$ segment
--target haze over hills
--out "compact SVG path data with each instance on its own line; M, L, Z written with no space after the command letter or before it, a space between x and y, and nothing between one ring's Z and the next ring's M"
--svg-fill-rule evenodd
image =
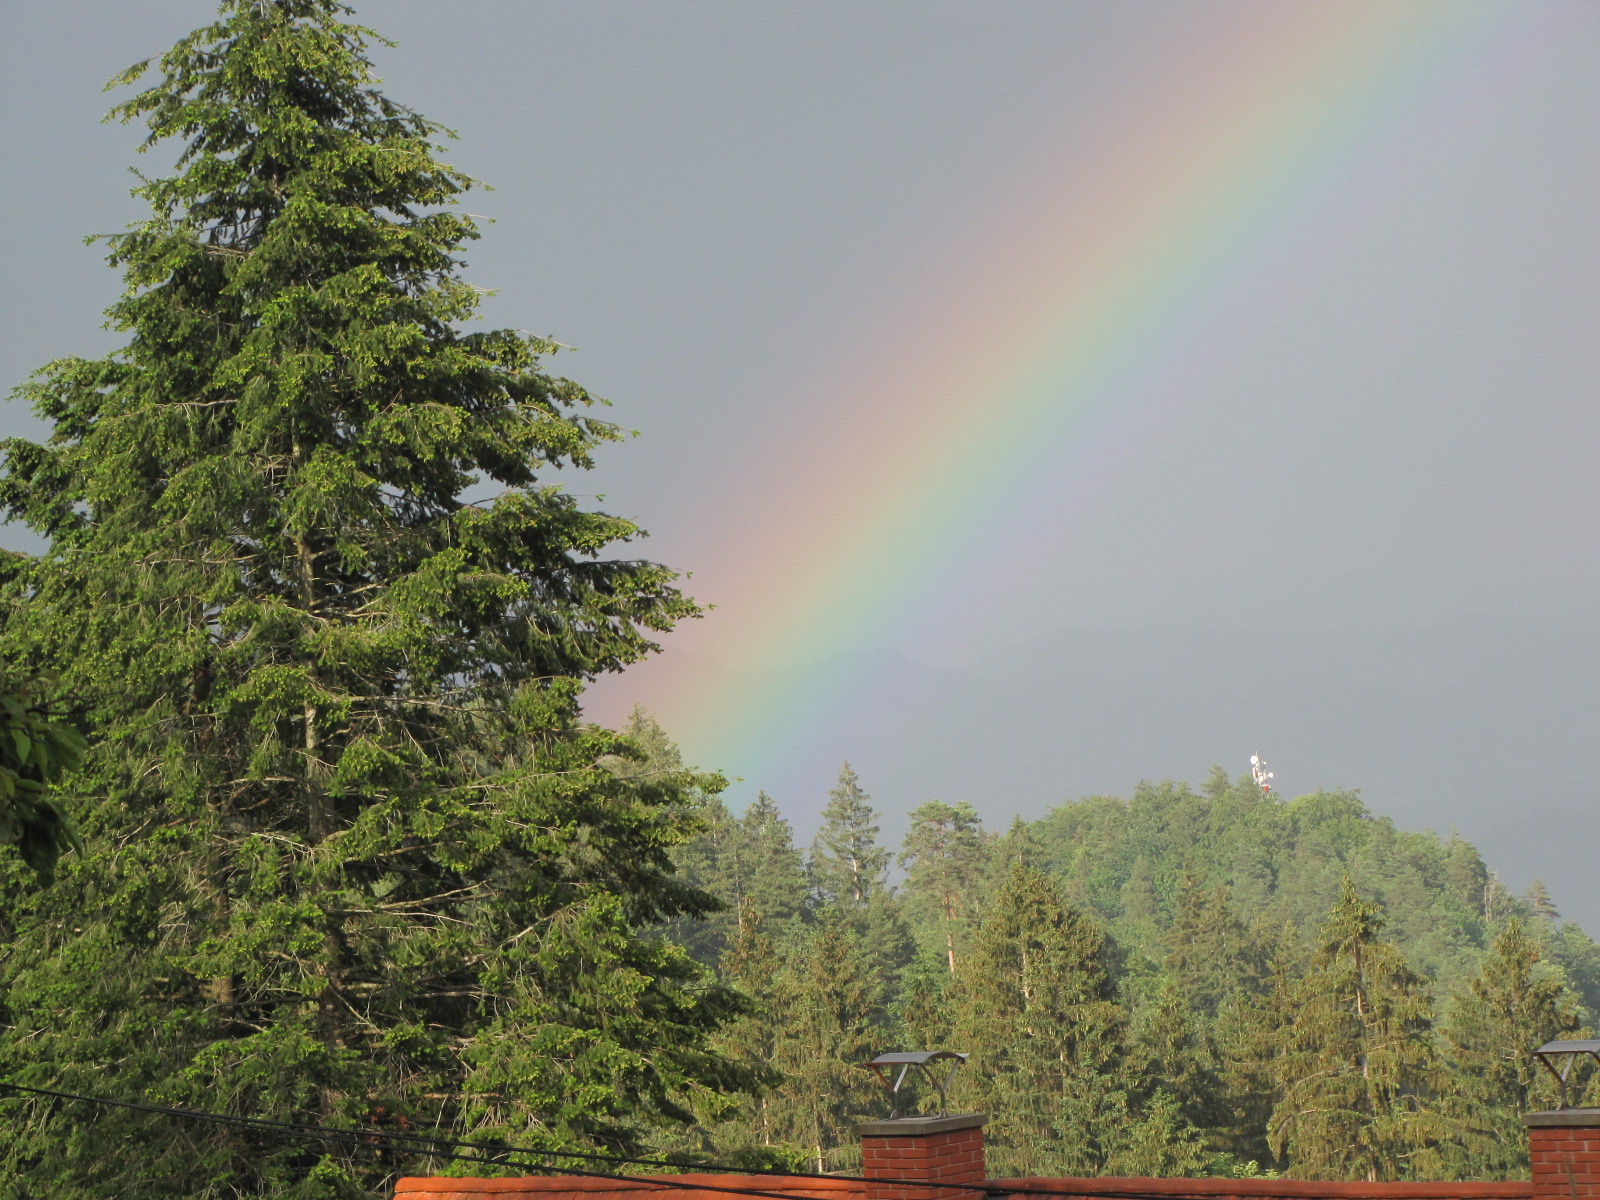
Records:
M738 808L760 787L773 795L804 836L814 824L840 760L849 758L885 816L885 839L901 837L906 812L928 799L971 802L991 827L1003 827L1014 813L1033 819L1064 800L1092 794L1127 794L1139 779L1202 780L1214 762L1239 775L1257 750L1269 760L1285 796L1325 789L1359 789L1369 808L1406 828L1454 829L1478 846L1488 864L1516 891L1543 877L1564 915L1600 932L1600 889L1594 878L1600 843L1596 820L1600 754L1593 735L1600 715L1600 609L1518 622L1485 618L1405 631L1061 630L1017 643L978 666L936 666L886 651L795 669L872 683L839 700L835 716L818 718L783 766L757 775L746 761L708 761L689 743L688 758L742 777L727 797ZM637 699L674 732L669 693L659 682L665 658L598 685L590 708L597 718L614 721ZM695 670L731 679L734 670L702 661Z

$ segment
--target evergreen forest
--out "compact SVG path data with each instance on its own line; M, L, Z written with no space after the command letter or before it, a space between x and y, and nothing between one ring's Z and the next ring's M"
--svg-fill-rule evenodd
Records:
M638 555L639 526L582 503L565 485L623 435L594 395L554 370L555 340L475 323L483 293L462 274L478 228L457 202L476 183L437 157L449 132L379 91L370 47L382 40L336 0L225 0L215 21L118 77L114 118L144 127L151 163L134 188L149 215L101 241L126 286L106 315L119 349L46 363L16 391L50 427L43 441L5 441L0 514L37 532L48 549L0 563L0 1199L371 1200L403 1174L516 1172L526 1168L319 1141L93 1103L91 1097L356 1133L427 1133L489 1146L823 1171L856 1165L852 1122L885 1115L886 1101L862 1063L884 1049L967 1051L952 1102L988 1112L991 1173L1497 1179L1527 1171L1519 1111L1554 1101L1527 1050L1600 1022L1600 950L1539 889L1511 896L1466 842L1398 830L1345 793L1278 801L1216 770L1199 790L1167 783L1064 805L1039 821L990 830L970 805L923 802L901 847L885 846L865 784L845 765L814 839L801 846L769 796L731 812L718 775L691 769L646 713L616 731L584 719L583 687L656 652L658 637L701 612L670 569Z
M1527 1176L1523 1112L1559 1103L1558 1091L1529 1055L1543 1041L1584 1035L1600 1016L1600 947L1558 912L1542 884L1513 896L1465 840L1397 829L1348 792L1280 799L1216 767L1203 787L1142 783L1130 798L1092 797L1060 806L1041 819L988 830L970 804L921 804L899 849L880 843L878 816L858 775L845 763L811 844L800 847L774 801L763 793L738 815L713 796L701 801L702 829L677 855L686 879L721 899L722 912L672 924L669 935L758 1006L717 1035L727 1053L776 1067L783 1081L683 1146L720 1159L766 1146L811 1169L845 1169L858 1161L851 1123L887 1113L887 1095L871 1073L850 1068L887 1049L953 1049L971 1055L952 1082L951 1105L989 1113L988 1161L994 1177L1098 1175L1269 1175L1329 1179L1501 1179ZM681 770L669 739L639 711L631 731L664 770Z

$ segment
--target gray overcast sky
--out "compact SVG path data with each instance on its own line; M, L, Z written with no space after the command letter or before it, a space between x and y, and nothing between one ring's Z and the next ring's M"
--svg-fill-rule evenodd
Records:
M1600 894L1580 861L1540 867L1534 815L1555 841L1596 850L1596 550L1600 280L1600 7L1585 1L1482 5L1452 0L1493 32L1490 47L1417 64L1438 78L1368 98L1396 130L1360 143L1284 223L1274 292L1222 287L1199 305L1224 337L1225 359L1113 463L1070 521L1018 510L1005 546L1030 562L1012 577L970 545L939 567L950 580L1002 572L1002 601L972 601L960 619L834 631L815 655L836 665L765 691L850 687L847 725L808 715L782 752L688 743L690 755L774 791L804 830L842 756L851 756L895 827L906 809L931 796L972 800L995 822L1080 794L1269 753L1289 789L1360 785L1370 805L1406 823L1461 828L1517 883L1543 868L1568 907L1600 926ZM460 132L449 158L494 187L465 206L495 220L471 255L471 280L498 291L486 315L578 347L559 368L615 401L617 420L643 434L574 486L648 526L650 555L697 574L696 593L736 609L739 549L760 557L769 514L801 504L776 481L794 456L848 438L853 418L821 394L916 322L922 303L1044 190L1092 186L1122 150L1103 135L1179 68L1225 80L1206 55L1267 72L1278 3L580 2L369 0L357 15L400 46L375 51L386 92ZM118 283L80 238L138 217L125 169L164 170L171 155L136 157L137 130L101 124L104 79L210 18L202 0L0 0L0 175L4 180L0 378L13 383L51 356L108 349L98 318ZM680 646L680 672L644 672L598 690L601 716L644 696L673 730L676 699L753 665L717 657L715 615ZM1371 13L1429 16L1442 8L1394 0ZM8 432L38 429L16 406L0 415ZM1120 690L1116 703L1088 703L1100 683Z

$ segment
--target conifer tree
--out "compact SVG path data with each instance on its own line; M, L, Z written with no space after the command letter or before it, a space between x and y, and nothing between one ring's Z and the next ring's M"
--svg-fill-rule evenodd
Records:
M632 748L628 756L615 758L607 762L613 772L622 777L632 779L681 775L685 769L680 750L654 717L640 705L635 705L622 729Z
M178 171L140 184L151 217L108 243L128 285L109 317L128 342L107 359L55 361L22 390L55 429L47 444L7 443L3 508L51 539L48 554L10 569L2 647L10 661L50 668L81 701L95 740L79 780L86 851L50 894L3 897L15 925L4 963L0 1074L18 1081L288 1120L360 1125L384 1118L452 1134L561 1145L637 1146L655 1124L688 1120L692 1098L748 1085L753 1076L712 1051L708 1036L740 1005L671 944L636 930L711 909L711 898L673 878L670 861L697 792L717 783L673 769L628 777L610 765L649 751L578 719L581 682L647 654L652 636L695 612L663 566L604 555L639 532L630 522L583 510L543 473L585 465L618 431L590 414L591 396L541 365L556 344L513 331L463 331L481 293L458 275L473 223L451 205L471 181L433 158L438 127L374 90L366 38L335 0L226 0L219 20L180 41L116 115L149 124L149 146L181 141ZM357 1163L300 1143L280 1148L130 1114L3 1103L0 1178L17 1195L330 1197L381 1194L398 1164ZM502 489L495 500L461 502L467 487Z
M758 907L748 903L738 911L737 932L719 964L719 974L751 1001L746 1011L725 1025L716 1038L717 1047L736 1061L765 1072L778 1058L788 1019L788 1002L793 982L784 971L784 963ZM726 1107L710 1112L698 1128L689 1132L690 1146L667 1142L666 1150L706 1154L716 1163L803 1170L815 1159L812 1153L784 1138L794 1138L793 1097L775 1090L782 1079L775 1072L767 1080L769 1086Z
M1548 959L1560 966L1568 982L1581 1000L1586 1011L1586 1024L1600 1024L1600 948L1575 921L1565 921L1555 930L1547 930L1543 952Z
M987 892L992 894L1008 879L1015 868L1022 866L1043 870L1046 864L1047 852L1045 843L1035 828L1019 816L1014 817L1005 834L1000 836L992 845L987 873Z
M756 798L739 818L730 852L732 876L737 904L753 911L764 922L783 922L797 917L804 911L807 900L807 887L803 859L794 845L791 827L772 798L765 791L758 791Z
M1155 943L1159 940L1159 931L1165 923L1160 896L1148 856L1140 855L1135 860L1126 880L1121 887L1119 897L1120 918L1116 928L1131 941L1137 944Z
M879 830L877 815L849 762L844 762L823 813L822 824L812 844L809 867L814 887L821 901L864 910L885 887L890 853L876 842Z
M1153 1002L1140 1017L1133 1031L1133 1065L1145 1081L1146 1092L1164 1091L1170 1099L1175 1112L1186 1125L1202 1131L1226 1127L1231 1114L1228 1099L1218 1075L1216 1057L1202 1024L1190 1007L1181 989L1169 979L1158 991Z
M1450 1081L1439 1101L1445 1135L1429 1165L1429 1177L1449 1179L1507 1179L1524 1177L1528 1169L1528 1137L1518 1117L1524 1112L1560 1105L1563 1099L1549 1074L1534 1061L1530 1051L1549 1040L1575 1037L1580 1026L1575 999L1564 986L1560 973L1542 961L1538 945L1520 918L1513 918L1494 940L1476 975L1453 998L1441 1029ZM1575 1079L1574 1103L1581 1094L1581 1080Z
M1473 844L1461 839L1453 833L1446 844L1446 878L1456 897L1467 911L1482 915L1483 910L1484 890L1489 880L1489 872Z
M717 794L700 796L693 810L694 826L692 835L677 848L673 856L674 865L683 882L713 895L719 902L717 911L691 914L669 922L664 930L671 940L685 947L696 961L715 968L735 937L738 924L739 895L733 859L738 838L738 821Z
M860 1066L883 1050L886 995L856 925L836 909L824 914L781 981L774 1003L777 1020L772 1063L784 1076L773 1103L775 1140L806 1148L812 1168L820 1172L858 1162L858 1147L850 1129L853 1122L874 1111L876 1082Z
M1361 899L1347 874L1339 898L1322 928L1311 968L1297 985L1298 1005L1278 1051L1281 1098L1268 1123L1273 1150L1287 1153L1292 1174L1305 1178L1391 1180L1406 1176L1412 1158L1429 1145L1438 1125L1429 1105L1437 1075L1432 1045L1432 1014L1424 979L1413 973L1396 947L1381 937L1384 922L1378 905Z
M1117 1152L1126 1148L1148 1149L1155 1142L1140 1136L1120 1055L1127 1017L1114 999L1112 982L1102 960L1105 938L1092 921L1064 904L1055 885L1038 870L1018 865L1001 886L965 960L960 964L952 1004L954 1017L953 1046L972 1055L956 1082L962 1103L995 1116L988 1154L993 1175L1093 1175L1125 1168ZM1194 1146L1192 1132L1164 1140L1175 1149ZM1137 1165L1151 1173L1165 1173L1158 1164L1140 1160Z
M920 916L926 926L931 927L943 947L949 972L955 973L958 940L964 940L967 927L975 912L987 847L979 816L966 802L953 806L936 801L921 805L910 814L910 825L898 862L908 869L903 891L913 916Z
M793 844L790 827L769 795L760 791L743 816L734 816L716 795L705 798L698 810L700 827L675 858L686 880L716 896L724 910L701 918L675 922L668 928L672 937L687 947L697 960L717 967L737 937L737 930L754 918L772 936L782 937L785 925L803 916L810 897L803 861Z
M1212 1141L1239 1162L1251 1162L1279 1169L1286 1165L1267 1137L1271 1116L1281 1102L1284 1077L1280 1056L1300 1007L1299 983L1307 965L1298 945L1298 930L1288 925L1275 940L1260 942L1264 967L1257 995L1237 991L1221 1006L1211 1027L1228 1115L1224 1126L1210 1130Z
M1236 991L1253 992L1259 988L1263 971L1259 949L1230 906L1228 889L1224 886L1208 891L1201 886L1192 868L1185 871L1178 892L1175 918L1167 935L1168 951L1165 967L1188 1003L1202 1016L1212 1018L1226 999Z
M923 947L900 974L899 987L891 1010L900 1034L899 1045L908 1049L945 1049L951 1046L951 1017L949 995L953 988L947 960L936 950Z
M1523 898L1535 920L1550 925L1558 923L1561 915L1542 879L1535 879L1525 893Z

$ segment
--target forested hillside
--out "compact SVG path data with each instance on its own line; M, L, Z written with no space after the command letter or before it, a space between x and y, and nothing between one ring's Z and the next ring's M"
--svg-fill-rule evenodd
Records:
M724 1050L778 1068L783 1084L704 1127L695 1150L723 1159L741 1155L838 1169L853 1164L852 1119L882 1115L886 1101L871 1074L853 1067L881 1050L947 1048L970 1052L952 1102L991 1113L990 1164L993 1175L1278 1173L1317 1178L1504 1178L1526 1173L1521 1110L1555 1100L1526 1053L1542 1041L1586 1028L1600 1011L1600 950L1575 923L1563 922L1542 886L1512 896L1465 840L1397 829L1351 794L1319 793L1282 801L1216 769L1199 792L1179 783L1141 784L1131 798L1095 797L1063 805L1038 821L990 831L970 806L929 801L915 810L903 845L884 846L864 783L845 764L812 844L800 848L773 799L763 794L741 814L708 797L700 834L681 851L680 869L724 901L725 911L667 931L757 1004L723 1035ZM653 755L628 770L679 769L675 748L642 712L630 731Z

